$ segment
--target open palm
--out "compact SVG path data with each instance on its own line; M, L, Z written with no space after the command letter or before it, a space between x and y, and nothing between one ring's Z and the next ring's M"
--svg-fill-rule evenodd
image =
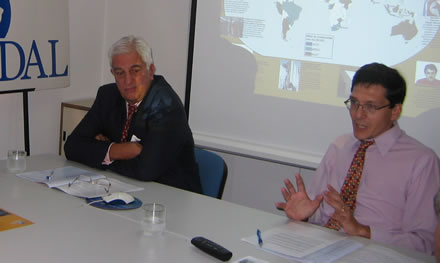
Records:
M302 220L306 219L312 215L316 211L323 199L323 195L319 195L313 200L310 199L307 194L305 188L302 178L298 173L296 179L298 190L295 189L295 188L289 179L287 179L284 181L286 188L282 188L282 192L285 202L280 202L275 204L277 208L284 210L284 211L288 217L294 220Z

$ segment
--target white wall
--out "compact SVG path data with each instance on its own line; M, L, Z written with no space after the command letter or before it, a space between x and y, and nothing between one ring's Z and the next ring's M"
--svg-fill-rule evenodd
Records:
M104 19L107 6L107 0L96 0L92 1L84 0L69 0L70 39L70 66L71 86L63 90L62 97L63 100L71 100L95 97L98 88L102 83L102 76L104 68L102 61L106 51L103 50L104 36L104 28L105 24Z
M283 182L285 178L290 178L296 186L294 175L298 173L302 175L305 184L308 185L315 171L279 164L222 153L218 153L224 159L228 166L228 170L229 174L222 199L246 206L263 210L277 214L284 214L284 212L279 211L275 208L274 203L283 200L280 189L284 186Z
M112 80L109 69L106 51L111 43L123 35L132 34L143 36L152 46L158 74L163 74L183 100L185 92L187 52L191 0L133 0L127 1L105 0L69 0L70 40L70 74L71 84L69 88L34 92L29 94L30 142L31 155L50 153L58 154L60 119L60 103L64 101L94 97L99 86ZM284 178L296 174L297 168L225 154L221 154L229 165L229 175L223 198L226 200L276 213L273 203L282 199L280 190ZM16 94L0 95L0 159L5 159L7 150L14 148L24 148L23 138L22 97ZM308 181L312 172L302 171Z
M0 155L1 159L5 159L8 149L12 149L19 148L24 149L23 134L23 124L22 101L22 96L15 94L0 94L0 135Z

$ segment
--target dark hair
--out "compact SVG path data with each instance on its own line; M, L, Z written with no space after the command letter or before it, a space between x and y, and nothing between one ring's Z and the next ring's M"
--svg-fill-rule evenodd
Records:
M426 73L427 70L430 69L436 72L437 74L437 67L433 64L427 64L426 66L425 64L424 72Z
M390 104L390 108L392 108L397 104L402 104L405 98L406 92L406 83L404 79L397 70L389 67L383 64L377 63L370 63L372 64L367 64L361 67L355 74L352 81L351 92L356 85L360 83L367 84L375 84L380 85L384 87L386 91L386 97Z

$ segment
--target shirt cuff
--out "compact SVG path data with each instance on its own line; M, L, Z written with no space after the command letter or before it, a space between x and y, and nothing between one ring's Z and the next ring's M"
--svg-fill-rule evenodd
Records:
M114 162L111 160L109 155L111 146L114 144L112 143L111 143L108 148L106 155L102 163L104 165L110 165L110 164Z

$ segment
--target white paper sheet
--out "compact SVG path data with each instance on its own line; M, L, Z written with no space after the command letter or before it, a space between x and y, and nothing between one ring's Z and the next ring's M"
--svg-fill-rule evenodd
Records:
M71 195L87 198L99 197L116 192L131 192L144 190L143 188L128 184L112 178L107 178L106 176L78 168L69 166L65 167L41 171L33 171L17 174L20 177L34 182L47 184L51 188L57 188Z
M78 168L69 166L41 171L33 171L17 174L17 176L34 182L43 183L47 185L51 188L54 187L58 187L62 185L66 185L74 181L76 178L81 176L91 178L89 179L96 180L102 178L107 178L103 175L99 174Z
M107 184L92 184L85 182L77 182L71 185L71 187L65 185L57 187L61 190L71 195L87 198L101 197L112 193L119 192L127 192L142 191L144 188L122 182L118 180L111 178L107 178L111 185L107 188ZM105 190L108 188L108 192Z
M291 259L301 262L332 262L362 247L362 244L349 240L344 236L317 228L294 222L291 222L262 232L263 245L260 249ZM256 235L242 239L242 240L259 247Z

